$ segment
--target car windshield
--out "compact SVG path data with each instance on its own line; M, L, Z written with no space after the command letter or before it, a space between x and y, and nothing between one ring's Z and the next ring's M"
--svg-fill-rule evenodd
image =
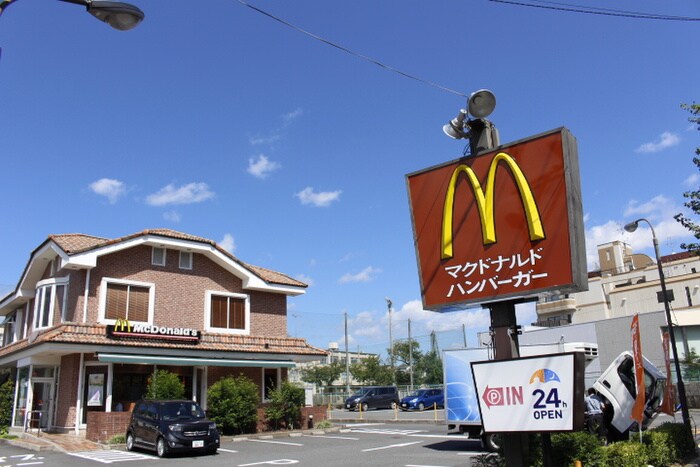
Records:
M205 418L205 414L198 404L191 402L177 402L175 403L163 403L161 408L162 418L164 421L187 420L196 420Z
M368 393L371 389L369 388L365 388L358 391L358 392L353 395L353 397L360 397Z
M412 393L409 397L419 397L425 395L427 392L428 391L424 389L422 390L418 390Z

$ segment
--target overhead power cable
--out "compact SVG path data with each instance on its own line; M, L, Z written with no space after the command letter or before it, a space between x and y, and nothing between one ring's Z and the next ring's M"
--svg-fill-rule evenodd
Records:
M365 55L353 51L347 48L301 28L267 12L242 0L237 0L243 5L280 23L286 26L310 37L340 50L351 55L374 64L389 71L394 72L402 76L431 86L446 92L466 98L470 97L466 94L402 71Z
M522 1L508 0L488 0L497 3L509 4L518 6L545 9L578 13L630 18L671 21L680 21L689 22L700 21L700 18L683 16L663 15L622 10L597 7L593 7L555 2L532 0L535 3L530 3Z

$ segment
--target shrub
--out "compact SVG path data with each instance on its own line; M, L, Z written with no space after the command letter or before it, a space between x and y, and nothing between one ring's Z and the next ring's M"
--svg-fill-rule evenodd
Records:
M651 463L655 465L667 465L676 462L680 462L695 454L695 443L692 435L686 428L684 424L678 423L666 422L653 429L644 434L644 441L649 447Z
M118 434L120 435L115 435L111 438L109 439L108 444L112 445L116 445L125 444L126 440L124 434Z
M644 444L634 441L623 441L611 444L604 448L606 465L618 467L647 467L650 462L649 448Z
M265 413L269 423L277 430L280 426L280 422L288 429L293 429L295 425L300 427L301 409L305 402L305 396L304 389L288 381L284 381L280 387L270 392L270 400L269 404L266 408Z
M581 432L561 433L551 435L552 443L552 459L553 465L560 466L566 466L573 465L575 460L580 460L584 466L591 467L605 466L604 453L598 437L596 435L580 431Z
M0 434L6 433L11 423L13 399L14 399L14 380L9 379L0 386Z
M327 429L332 427L334 425L328 420L322 420L315 424L315 428L322 429Z
M148 380L146 397L152 399L182 399L185 394L185 386L179 376L166 370L156 370Z
M222 378L208 389L208 417L217 424L217 426L223 434L236 434L248 432L254 432L257 421L257 407L260 401L258 385L242 375L236 378L230 377Z

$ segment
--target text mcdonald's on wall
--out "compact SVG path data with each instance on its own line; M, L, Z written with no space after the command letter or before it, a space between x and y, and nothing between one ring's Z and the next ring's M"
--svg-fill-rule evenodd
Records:
M576 140L566 128L560 128L476 155L462 158L406 175L424 308L440 311L459 304L482 303L532 296L545 291L565 293L586 290L587 280L582 209Z

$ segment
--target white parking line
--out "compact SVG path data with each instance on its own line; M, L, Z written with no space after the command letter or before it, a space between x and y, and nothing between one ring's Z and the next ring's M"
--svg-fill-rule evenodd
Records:
M114 450L104 450L100 451L93 451L71 452L66 454L95 461L102 463L108 464L116 462L133 461L150 459L151 460L156 460L157 458L152 456L129 452Z
M267 440L251 439L248 441L262 443L277 444L293 446L300 446L300 447L304 446L303 444L299 443L287 442L277 441Z
M302 435L306 437L321 438L330 439L351 440L359 440L359 438L349 437L339 436L319 435Z
M219 451L230 453L238 453L238 451L234 450L226 449L222 448L218 448Z
M415 444L421 443L421 441L417 441L413 442L405 443L391 445L383 446L375 448L371 448L362 450L362 452L368 452L386 449L394 448L399 447L403 447Z

